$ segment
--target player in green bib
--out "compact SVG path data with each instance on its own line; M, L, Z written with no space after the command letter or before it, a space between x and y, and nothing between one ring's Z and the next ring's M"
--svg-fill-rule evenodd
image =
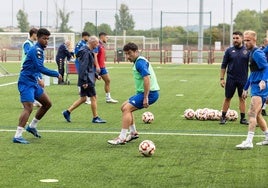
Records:
M155 73L151 65L147 59L139 55L138 46L134 43L129 43L124 46L123 50L127 59L131 62L133 62L133 75L135 83L136 94L131 97L126 101L122 104L121 108L122 114L122 128L119 136L112 140L108 140L108 143L114 145L124 144L133 140L139 138L139 136L135 126L134 116L133 112L143 108L147 108L158 100L160 87L159 87ZM128 130L130 131L127 136Z

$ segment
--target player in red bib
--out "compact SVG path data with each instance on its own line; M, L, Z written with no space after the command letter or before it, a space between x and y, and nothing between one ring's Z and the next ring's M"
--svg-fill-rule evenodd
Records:
M96 70L102 78L104 80L105 84L104 83L104 88L106 95L106 102L109 103L118 103L118 101L114 99L112 99L110 92L110 81L111 81L107 70L106 67L105 63L106 53L105 46L104 46L107 42L108 38L106 33L102 32L100 32L99 35L99 43L98 47L94 49L94 53L95 53L97 57L97 61L100 68L100 70Z

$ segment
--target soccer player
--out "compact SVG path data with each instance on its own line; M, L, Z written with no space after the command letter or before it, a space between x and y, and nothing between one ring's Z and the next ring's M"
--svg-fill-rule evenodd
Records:
M97 101L95 87L95 78L98 78L98 76L94 69L94 56L92 52L93 49L98 46L99 41L97 37L95 36L91 36L88 40L88 45L81 47L81 48L77 53L77 57L79 61L78 76L78 85L80 88L80 98L73 103L67 110L63 111L63 115L67 122L71 122L71 118L70 113L86 101L87 97L89 97L91 101L91 108L93 116L92 123L106 123L106 121L102 119L98 116L97 109Z
M244 99L242 98L242 94L243 88L247 80L248 75L248 71L249 53L243 44L243 34L238 31L235 32L233 32L233 46L228 48L225 52L221 66L220 77L220 83L221 87L225 88L225 97L222 108L222 116L220 120L220 124L222 125L226 124L226 114L230 106L231 100L234 94L236 89L237 89L239 100L239 107L241 119L240 120L240 124L249 125L245 117L246 103ZM224 78L226 71L227 68L227 73L226 84Z
M110 92L110 79L108 71L106 68L105 61L106 55L105 46L104 46L107 42L108 38L106 33L104 32L100 32L99 35L99 43L98 47L94 49L94 53L98 54L97 55L97 63L99 66L100 71L99 74L102 78L105 83L104 86L104 90L106 94L106 102L109 103L118 103L118 100L112 99Z
M131 141L131 140L139 138L139 136L135 126L134 116L133 112L144 108L148 108L152 104L156 102L159 97L159 92L160 88L158 84L156 76L152 67L148 60L143 57L139 55L138 46L134 43L129 43L124 46L123 50L128 60L133 63L133 69L132 67L134 79L135 82L136 94L123 103L121 107L122 115L122 128L119 136L112 140L108 140L108 143L114 145L124 144ZM128 129L130 129L130 134L127 136Z
M25 60L27 54L32 46L36 43L37 39L37 33L38 29L34 28L32 28L31 30L30 28L29 34L29 38L23 43L22 48L21 66L22 67ZM35 100L33 104L33 106L39 107L42 105L37 101ZM43 80L41 79L39 81L38 81L41 86L44 86ZM40 74L40 79L41 77L41 76Z
M38 29L34 28L32 28L31 30L30 28L29 34L29 38L23 43L22 48L21 66L21 68L25 60L27 54L32 46L34 46L34 45L37 40L37 33Z
M268 38L264 38L263 42L263 46L259 49L262 49L264 52L266 56L267 62L268 60ZM267 116L266 109L266 107L268 103L268 98L267 98L265 103L264 104L262 108L262 114L263 116Z
M19 122L13 141L15 143L28 144L29 142L22 137L23 130L30 116L33 109L33 103L35 99L40 102L42 106L38 109L35 116L31 122L26 128L26 131L32 134L37 138L41 138L41 137L36 128L38 123L49 109L52 105L50 100L47 94L45 93L43 88L38 83L40 77L39 77L41 73L50 76L56 77L60 80L62 79L61 75L56 71L51 70L45 67L44 66L44 50L47 46L50 34L48 30L44 28L40 28L37 33L38 42L31 48L27 54L20 73L18 83L18 89L20 93L20 99L22 103L24 108L19 118Z
M69 62L70 58L74 56L74 53L70 51L70 46L71 44L69 40L67 40L59 46L56 57L56 62L58 67L58 71L62 76L62 81L57 83L61 85L64 84L64 75L65 67L64 69L65 63L65 58L66 60L66 57Z
M244 87L242 96L245 100L248 93L249 85L251 88L251 102L250 107L248 113L249 119L248 134L246 140L240 144L235 146L238 149L252 149L253 145L252 143L256 126L258 124L265 135L264 141L256 143L256 145L268 145L268 133L267 124L261 113L262 107L266 100L268 93L268 87L267 83L268 79L268 66L265 55L263 51L256 47L257 34L254 31L248 30L244 32L244 42L246 47L250 52L250 75L245 86Z

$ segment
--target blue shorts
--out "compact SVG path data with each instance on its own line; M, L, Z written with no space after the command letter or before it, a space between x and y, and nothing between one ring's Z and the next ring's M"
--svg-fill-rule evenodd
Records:
M18 89L20 93L20 101L23 102L34 102L34 100L39 98L44 92L44 90L41 86L37 84L33 85L30 85L20 82L18 84Z
M260 90L260 88L258 84L251 84L251 96L258 96L262 98L262 103L263 105L266 101L266 99L268 95L268 87L267 87L263 90ZM267 85L267 83L265 84Z
M136 108L140 109L144 108L143 105L144 93L137 93L137 94L129 98L129 103L136 107ZM148 98L149 100L149 105L150 105L156 102L159 97L159 92L157 91L150 91L149 94Z
M83 88L85 87L80 87L80 96L83 97L85 96L90 97L96 96L96 92L95 87L91 87Z
M108 74L108 70L104 67L105 68L100 68L100 72L99 75L101 76L107 74Z

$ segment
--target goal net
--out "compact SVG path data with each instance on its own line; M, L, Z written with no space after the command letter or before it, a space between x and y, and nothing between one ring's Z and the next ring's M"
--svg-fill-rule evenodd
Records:
M109 39L107 43L107 48L112 49L122 49L125 44L129 42L132 42L139 46L137 47L142 50L151 49L159 49L159 38L150 38L143 36L108 36Z
M27 33L4 32L0 32L0 46L2 61L18 61L20 60L17 58L21 56L21 52L22 46L24 42L29 36L29 34ZM51 33L47 48L46 49L46 55L50 58L45 60L50 60L54 61L57 51L57 49L61 43L62 44L65 40L69 40L74 47L75 43L75 34L73 33ZM4 55L6 59L2 59Z

